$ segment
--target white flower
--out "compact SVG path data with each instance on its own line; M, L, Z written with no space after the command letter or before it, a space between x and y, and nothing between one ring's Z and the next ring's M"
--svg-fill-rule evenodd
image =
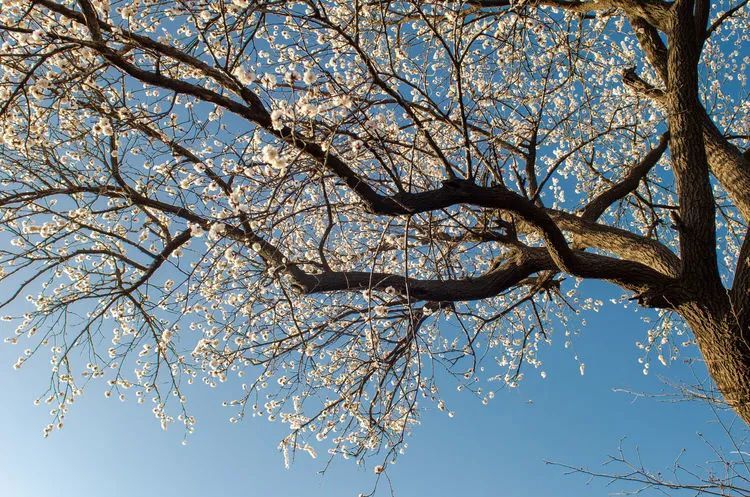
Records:
M292 85L296 81L300 79L299 75L296 71L292 69L285 72L284 76L284 80L287 84Z
M304 74L303 76L303 80L305 84L310 85L314 83L316 79L316 77L312 71L311 69L307 69Z
M239 205L241 202L243 198L243 193L241 189L240 188L236 188L231 192L230 197L230 201L235 205Z
M283 113L281 110L277 109L271 112L271 116L272 125L273 129L277 130L281 130L284 126L282 121Z
M250 84L255 81L257 77L254 71L245 69L243 66L237 66L233 71L233 75L237 78L242 85L246 85ZM248 2L247 0L242 0L246 5L247 6Z
M304 103L300 108L300 113L305 116L312 117L313 117L318 114L318 108L316 105L309 103Z
M210 226L209 232L209 239L214 240L214 241L220 239L226 230L226 226L221 223L215 223Z
M333 101L334 105L341 106L342 106L347 109L351 109L353 107L353 103L352 99L348 96L347 95L343 95L341 96L337 96Z
M113 131L110 121L103 117L92 127L93 134L97 135L102 134L106 136L113 136Z
M203 236L204 232L203 228L200 225L196 223L190 223L189 227L191 236L199 238Z
M279 153L277 149L271 145L266 145L262 150L262 157L263 161L270 163L277 160L279 157Z
M285 171L286 167L286 163L284 159L280 156L279 152L276 148L271 145L266 145L262 150L262 160L267 163L273 168L281 171Z

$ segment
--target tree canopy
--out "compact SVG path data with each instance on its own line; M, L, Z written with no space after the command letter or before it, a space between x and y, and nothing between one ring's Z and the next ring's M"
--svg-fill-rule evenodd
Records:
M746 421L750 421L750 178L750 97L747 81L750 58L750 11L747 0L531 0L407 1L351 0L115 1L3 0L0 12L0 276L3 307L23 310L4 317L17 327L7 340L24 348L16 367L36 355L48 355L53 370L48 390L39 400L51 404L53 419L45 434L60 426L77 395L101 381L107 394L148 401L164 426L176 421L190 431L194 424L181 389L185 382L236 383L235 419L250 413L288 424L290 431L280 448L361 457L380 451L395 456L426 405L452 413L440 393L449 376L488 403L503 386L513 387L530 372L544 376L542 345L557 342L566 347L585 319L582 312L612 305L643 306L657 313L640 345L647 361L671 362L683 346L698 346L724 399ZM578 290L585 279L606 280L624 289L621 302L605 303Z

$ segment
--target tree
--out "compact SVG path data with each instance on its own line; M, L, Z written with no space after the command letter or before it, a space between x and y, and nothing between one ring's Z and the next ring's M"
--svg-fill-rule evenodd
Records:
M155 398L154 413L165 426L175 418L192 430L180 385L198 378L210 385L249 374L232 406L290 424L281 449L315 452L314 442L330 439L330 452L360 457L379 450L395 455L425 404L447 409L436 380L450 374L488 403L495 391L491 379L514 387L527 371L541 366L539 346L575 329L577 314L604 304L577 291L585 279L606 280L624 289L624 297L659 313L643 350L665 363L677 356L683 321L727 404L750 423L750 160L746 151L750 110L747 76L750 17L746 0L713 6L705 0L563 0L431 2L235 0L228 2L10 0L0 13L2 39L0 205L5 247L0 252L5 307L26 296L30 306L19 315L12 343L29 343L16 366L49 349L53 375L43 400L53 406L54 430L89 380L107 379L106 393Z

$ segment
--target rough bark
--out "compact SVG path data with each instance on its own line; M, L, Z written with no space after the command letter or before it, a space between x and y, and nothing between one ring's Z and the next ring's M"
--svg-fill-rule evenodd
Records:
M688 284L704 284L715 288L721 286L716 257L715 214L715 205L709 178L709 170L703 136L703 124L700 117L702 108L699 101L697 64L699 56L696 44L693 14L694 3L690 0L679 0L676 4L670 33L668 52L668 84L666 102L670 132L670 148L679 201L679 218L675 221L680 234L680 255L682 262L682 276Z
M739 149L727 141L705 112L702 113L703 125L703 134L710 170L728 194L745 220L750 222L750 160L743 156Z
M677 307L693 331L710 374L727 402L746 423L750 424L750 343L747 328L733 311L730 299L720 280L716 256L715 221L715 204L710 183L707 150L712 147L714 157L721 152L716 146L717 140L706 139L705 112L698 100L698 73L697 68L702 32L696 28L707 14L695 16L694 12L705 8L691 0L678 0L674 6L674 19L670 30L667 62L668 86L665 100L671 134L670 145L680 204L677 223L680 234L681 280L691 296L689 301ZM730 174L734 167L714 167L714 174ZM729 182L740 179L726 177Z
M709 373L727 404L750 426L750 330L739 321L727 299L716 295L702 295L700 301L695 301L681 306L679 311L693 331Z

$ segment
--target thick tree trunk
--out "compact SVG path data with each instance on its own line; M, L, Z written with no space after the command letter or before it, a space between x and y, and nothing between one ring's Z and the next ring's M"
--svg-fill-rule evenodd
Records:
M710 132L706 140L704 110L699 101L697 66L702 45L695 40L701 40L706 18L706 4L697 0L675 0L669 27L667 54L667 79L666 106L670 131L670 148L679 201L679 214L676 222L680 235L681 281L690 296L676 307L692 328L709 372L726 401L749 426L750 423L750 333L742 317L743 313L732 305L732 297L722 284L717 262L715 224L715 201L709 179L707 152L715 157L714 172L722 182L738 183L742 178L739 167L733 167L731 150L721 148L717 134ZM746 192L741 193L739 200L745 200Z
M750 330L746 324L741 323L726 299L713 299L706 302L686 304L679 310L693 331L709 372L728 405L750 426Z

